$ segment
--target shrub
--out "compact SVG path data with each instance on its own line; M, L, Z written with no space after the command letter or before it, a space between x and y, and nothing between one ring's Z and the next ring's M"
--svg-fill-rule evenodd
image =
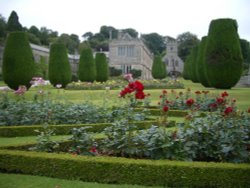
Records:
M23 32L13 32L8 35L8 36L3 56L3 68L2 66L3 78L4 82L11 88L15 90L17 90L20 85L25 85L27 89L31 86L30 82L35 73L35 64L31 48L28 41L27 34Z
M53 43L50 48L49 67L49 79L51 83L51 84L55 86L59 84L62 85L63 88L65 88L67 84L71 82L72 73L71 72L71 68L69 62L65 45L60 43Z
M81 53L80 58L78 72L79 79L84 82L91 82L95 81L96 77L96 67L93 56L91 48L84 48Z
M108 70L108 66L106 58L106 55L103 53L97 53L95 58L96 70L96 81L100 82L104 82L108 80L108 74L109 76Z
M142 71L141 70L133 69L131 70L130 71L130 72L133 76L133 78L139 78L141 75Z
M164 62L162 60L160 56L156 56L154 59L152 67L152 74L153 78L158 79L162 79L166 77L167 75L166 66Z
M206 71L209 83L210 86L221 89L229 89L235 85L239 80L241 76L243 67L243 59L240 46L239 37L237 31L237 24L236 20L230 19L218 19L216 20L212 20L210 24L208 35L206 52L205 53L205 71Z
M121 69L117 69L114 67L109 67L109 73L111 77L115 77L123 75L122 74L122 70Z
M38 152L17 151L5 150L0 150L0 170L7 172L15 172L58 178L74 180L78 179L82 180L80 181L106 183L127 184L134 184L152 186L177 187L219 187L223 188L244 187L249 187L250 169L250 165L248 164L211 163L201 162L184 162L164 160L156 160L158 161L132 159L112 157L105 157L75 156L71 154L62 154Z

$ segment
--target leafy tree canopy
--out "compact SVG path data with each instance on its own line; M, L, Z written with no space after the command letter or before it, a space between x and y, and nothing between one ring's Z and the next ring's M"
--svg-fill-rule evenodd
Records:
M177 36L178 48L178 56L185 62L187 57L191 52L192 48L198 45L199 44L199 40L196 35L189 32L185 32Z
M22 26L19 22L19 19L17 13L14 11L12 11L8 19L7 26L7 31L10 32L17 31L21 31L23 30Z

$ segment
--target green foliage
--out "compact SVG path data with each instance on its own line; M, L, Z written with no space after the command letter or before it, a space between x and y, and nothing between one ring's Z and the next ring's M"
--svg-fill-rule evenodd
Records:
M6 22L4 17L0 14L0 46L2 44L6 36Z
M59 146L58 142L52 140L51 136L55 135L54 132L48 124L44 124L42 127L42 130L35 130L35 131L40 134L37 137L37 141L36 145L30 148L29 149L33 151L52 152L54 152Z
M250 64L250 44L247 40L241 39L240 40L240 44L243 58L244 62Z
M198 82L198 78L196 70L197 68L197 62L198 50L198 46L195 46L192 50L188 58L187 59L188 62L189 60L188 65L188 69L191 82L192 80L195 84L196 83Z
M249 152L247 149L247 144L250 144L250 117L246 114L242 114L238 116L227 116L223 117L222 115L216 113L212 113L205 117L199 118L194 118L183 127L183 125L179 128L177 138L179 139L183 139L184 145L184 149L191 151L193 156L189 156L195 160L208 161L237 162L235 163L244 162L249 162Z
M209 86L222 89L229 89L235 85L239 80L241 76L243 67L243 60L240 46L239 37L237 31L237 24L236 20L230 19L218 19L216 20L212 20L210 24L207 42L207 47L205 55L205 67L207 75L207 79L209 82Z
M108 80L108 74L109 76L108 70L108 66L106 58L106 55L103 53L96 53L95 61L96 67L96 81L100 82L104 82Z
M71 156L73 154L55 154L39 152L16 151L6 150L0 150L0 169L6 172L18 172L26 174L30 174L58 178L68 179L72 180L76 179L89 182L128 184L146 185L150 186L155 185L167 187L221 187L225 188L242 187L248 187L249 181L250 168L249 164L208 163L202 162L197 163L195 162L182 162L163 160L154 161L150 160L144 160L110 157Z
M17 13L14 11L12 11L8 19L7 26L7 28L6 28L8 32L21 31L23 30L22 26L19 22L19 19Z
M202 84L205 87L209 87L209 85L206 74L205 67L205 56L204 58L206 47L207 37L205 36L206 37L202 37L202 39L198 47L198 53L196 61L196 73L198 82Z
M158 55L162 53L165 49L166 47L165 45L163 36L162 36L157 33L149 33L151 34L146 34L142 35L142 39L143 38L146 45L149 49L150 51L156 55Z
M0 136L3 137L18 137L29 136L33 136L37 135L35 131L36 130L41 130L42 132L42 126L40 125L21 125L17 126L0 126ZM111 126L111 123L91 123L89 124L66 124L54 125L50 125L56 135L68 135L72 132L71 131L73 128L90 127L89 130L90 131L94 133L102 132L105 128ZM152 124L157 124L157 122L155 121L138 121L129 123L130 124L136 125L138 129L141 129L146 128Z
M8 36L3 56L3 68L2 66L3 76L4 82L11 88L15 90L17 90L20 84L21 85L25 85L28 89L31 85L30 82L35 72L35 63L34 63L32 51L28 41L27 34L23 32L13 32L8 35Z
M118 76L122 75L122 70L121 69L117 69L114 67L109 67L109 72L111 77Z
M160 56L156 56L154 59L154 61L152 67L152 74L153 78L158 79L162 79L166 77L167 75L166 66L164 62L162 60Z
M133 76L134 79L135 77L135 79L140 77L142 72L141 70L135 69L131 69L130 72Z
M77 50L80 43L78 36L75 34L73 34L69 35L64 33L62 34L61 34L59 38L58 37L57 42L62 43L65 45L68 50L69 53L71 54L75 54L75 53Z
M71 68L69 62L65 45L60 43L53 43L50 48L49 65L49 79L52 85L56 86L57 84L61 84L63 88L66 87L67 84L71 82L72 73L71 72Z
M93 137L89 132L85 131L91 127L83 127L76 129L78 128L73 128L72 131L72 137L69 139L72 141L72 145L69 150L69 152L74 154L89 155L94 155L94 152L91 152L91 148L92 148L95 142Z
M86 48L82 50L80 57L80 59L78 71L78 75L80 80L86 82L91 82L95 81L96 77L96 67L93 56L92 51L90 48Z
M40 57L40 61L35 63L36 67L36 71L35 76L40 77L41 77L45 80L49 79L48 78L48 64L46 62L46 57L42 56Z
M178 48L178 55L185 63L189 54L190 55L192 49L199 44L199 40L196 35L189 32L186 32L181 34L177 36Z

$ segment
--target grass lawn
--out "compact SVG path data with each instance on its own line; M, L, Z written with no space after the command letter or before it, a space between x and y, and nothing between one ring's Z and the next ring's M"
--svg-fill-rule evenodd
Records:
M32 88L27 92L25 94L25 99L32 100L34 96L39 90L43 90L47 95L50 99L62 101L66 101L76 103L82 103L87 101L91 101L95 104L102 105L106 104L111 105L122 105L125 101L118 97L120 90L112 90L108 91L102 90L70 90L56 89L51 86L43 86L41 87ZM229 90L223 90L211 88L204 88L201 84L197 83L192 83L191 81L181 80L184 84L186 89L175 89L176 93L179 93L180 91L185 92L187 88L190 88L192 93L198 90L202 91L203 90L208 90L211 97L215 97L220 95L224 91L228 92L230 98L235 98L237 101L237 105L240 109L245 110L250 107L250 88L245 88L235 87ZM151 90L145 90L145 92L150 94L151 101L151 105L156 105L159 101L159 97L161 94L162 90L156 89ZM15 97L12 92L8 92L10 97ZM5 84L2 82L0 82L0 86ZM172 91L166 90L170 93ZM105 100L108 101L109 102L105 102ZM193 97L195 97L194 95L193 93Z
M148 186L126 185L118 185L108 184L90 183L78 181L73 181L54 178L43 177L39 176L24 175L14 174L6 174L0 173L0 187L3 188L147 188ZM156 187L151 187L154 188L158 188Z

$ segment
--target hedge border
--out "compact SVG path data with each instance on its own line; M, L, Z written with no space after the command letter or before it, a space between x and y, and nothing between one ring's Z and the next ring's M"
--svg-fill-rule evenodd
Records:
M0 150L0 170L6 172L16 172L26 174L36 175L60 178L73 180L74 179L90 182L125 184L134 184L151 186L190 187L249 187L250 171L250 164L213 163L199 162L184 162L164 160L144 160L110 157L100 157L76 156L69 154L63 154L36 152Z
M1 126L0 129L0 137L12 137L31 136L36 136L37 134L34 130L39 130L43 127L41 125L37 125L31 126L33 125L28 125L26 126ZM95 133L103 131L106 127L111 126L112 123L99 123L97 124L74 124L54 125L50 125L52 129L54 129L55 134L58 135L66 135L70 134L70 130L73 128L78 128L88 126L90 127L89 131ZM132 124L136 125L139 129L144 129L149 127L152 125L157 125L160 123L157 121L140 121L136 122L133 122L129 123ZM174 126L176 122L172 121L171 121L169 126Z

